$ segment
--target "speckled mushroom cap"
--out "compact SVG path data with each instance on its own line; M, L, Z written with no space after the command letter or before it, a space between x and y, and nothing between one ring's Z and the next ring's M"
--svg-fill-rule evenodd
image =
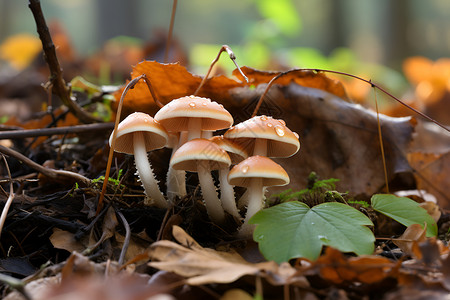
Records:
M288 174L281 166L265 156L257 155L249 157L237 165L232 168L228 175L228 182L232 185L246 187L250 186L251 179L256 178L261 178L263 181L262 186L280 186L288 184L290 181Z
M231 161L226 151L221 148L216 144L206 139L198 138L200 139L194 139L183 144L173 155L170 161L170 165L177 170L182 170L194 172L197 172L200 161L208 162L210 171L228 167L231 165Z
M255 143L255 139L267 139L267 157L288 157L294 155L300 148L299 137L297 133L291 131L283 120L278 120L271 117L262 115L264 116L256 116L232 127L228 131L224 133L224 137L233 141L241 145L246 149L248 153L253 153Z
M242 146L232 141L225 138L221 135L219 136L214 136L211 138L209 140L215 143L220 147L227 152L230 157L231 161L232 164L236 164L240 162L248 157L248 154Z
M233 124L233 119L230 113L220 104L209 99L195 96L187 96L173 100L160 109L155 115L155 119L159 121L168 131L174 131L176 132L188 130L188 118L202 118L202 130L207 130L211 131L228 128Z
M140 112L135 112L126 117L123 121L118 124L117 133L114 151L129 154L134 154L133 145L133 133L139 131L143 132L146 146L146 151L149 151L162 148L168 143L168 133L160 123L147 114ZM111 144L113 134L110 135L109 144Z

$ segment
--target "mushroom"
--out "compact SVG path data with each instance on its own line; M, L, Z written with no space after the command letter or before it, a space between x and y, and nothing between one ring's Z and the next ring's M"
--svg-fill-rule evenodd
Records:
M285 170L278 164L274 162L269 158L257 155L249 157L231 169L228 176L228 180L230 184L237 186L247 187L249 193L248 197L249 201L245 218L242 226L239 231L238 235L244 237L250 237L255 226L248 224L249 219L257 212L262 209L264 196L264 187L271 186L282 186L289 183L289 177Z
M209 140L199 138L201 139L194 139L185 143L175 152L170 161L170 165L173 169L197 172L201 189L208 214L213 222L217 224L223 223L225 219L225 214L215 188L210 170L215 170L229 167L231 163L230 158L226 152L217 145Z
M299 137L297 133L291 131L283 120L279 119L275 119L269 116L262 115L253 117L230 128L224 133L224 137L240 145L251 155L260 155L270 157L288 157L297 153L300 148ZM246 191L238 201L238 207L244 206L248 201L248 191Z
M260 155L270 157L288 157L294 155L300 149L299 137L297 133L293 132L288 128L283 120L278 120L271 117L262 115L264 116L256 116L234 126L229 129L224 133L224 137L233 141L241 145L249 154L256 155Z
M230 127L233 123L233 119L230 113L220 104L209 99L195 96L187 96L173 100L160 109L155 115L155 119L159 121L169 132L173 132L188 131L188 141L202 136L202 131L213 131Z
M241 219L241 217L237 208L235 198L233 186L228 183L228 178L229 169L230 168L227 167L219 169L219 176L221 196L221 202L223 207L225 211L229 213L236 218ZM234 165L240 162L244 159L248 157L248 155L244 149L239 145L231 141L226 139L222 136L215 136L209 139L209 140L215 143L229 154L232 164Z
M155 115L155 119L159 121L168 132L186 132L187 136L186 141L206 136L211 137L213 131L230 127L233 123L233 119L230 113L220 104L209 99L195 96L187 96L173 100L160 109ZM171 185L176 184L177 180L169 180L167 187L167 191L180 190L180 187L174 187ZM175 172L178 179L184 178L185 175L183 171ZM174 172L170 164L168 173ZM179 147L183 144L179 143Z
M149 115L141 112L136 112L126 117L118 126L114 151L134 155L137 172L145 191L146 196L153 200L155 206L163 208L167 207L168 203L161 192L159 188L146 152L162 148L168 143L168 134L161 124L160 124ZM111 146L113 133L109 140Z

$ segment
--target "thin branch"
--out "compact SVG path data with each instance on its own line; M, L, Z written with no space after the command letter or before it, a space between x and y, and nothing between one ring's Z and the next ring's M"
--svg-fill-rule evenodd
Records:
M271 79L262 95L261 96L256 106L252 116L255 116L260 107L265 96L272 85L273 85L274 81L283 76L290 73L297 72L307 71L331 73L345 76L353 78L367 83L376 88L388 96L401 104L406 107L410 110L421 116L429 121L434 123L448 132L450 132L450 128L446 127L437 121L416 109L410 106L381 87L370 80L365 79L358 76L343 72L323 69L318 69L306 68L304 69L294 69L284 72L280 73Z
M373 87L375 104L377 116L377 124L378 134L381 152L383 168L385 180L386 189L386 193L389 194L389 189L386 162L384 150L381 126L379 115L378 104L375 87Z
M10 182L10 192L7 200L2 211L2 213L0 217L0 238L2 232L3 226L6 220L7 215L10 207L12 203L14 198L14 194L12 177L10 171L9 166L4 155L2 155L7 171Z
M4 154L15 158L21 161L37 171L41 173L50 178L58 180L63 180L69 178L74 180L85 186L90 186L91 180L77 173L69 171L63 170L57 170L44 167L38 164L22 154L16 151L1 145L0 146L0 152Z
M157 104L161 109L164 105L158 100L155 92L149 78L145 75L147 74L143 74L141 75L149 90L156 105Z
M105 177L103 183L97 206L96 214L98 215L103 205L103 201L107 186L111 168L112 163L117 133L117 129L120 122L122 108L124 99L129 89L132 89L138 83L140 79L145 78L145 74L141 74L143 75L138 76L130 81L127 85L122 93L121 97L119 101L116 113L116 118L113 133L112 131L112 136L110 148L108 157L107 166L105 173Z
M87 132L112 130L114 127L114 123L110 122L108 123L98 123L82 125L66 126L62 127L50 128L45 128L25 130L16 130L6 131L0 132L0 139L18 139L22 138L35 137L57 135L61 135Z
M228 45L223 45L220 49L218 54L214 60L212 62L207 72L196 91L195 91L193 95L197 95L200 90L207 80L211 72L213 67L218 61L222 52L226 51L238 70L245 80L246 82L250 82L246 76L242 71L236 62L236 56Z
M77 118L83 123L102 122L102 120L89 114L80 107L76 102L71 100L70 96L70 92L62 76L62 69L57 58L55 48L41 8L39 0L29 0L29 7L34 17L36 23L37 29L43 48L46 60L50 70L50 80L53 91L59 96L62 101Z
M124 227L126 232L124 241L123 245L118 262L119 265L122 265L124 262L126 253L128 249L130 241L131 235L131 230L129 225L126 219L122 213L118 210L116 208L116 214L119 216Z
M175 14L176 14L178 0L174 0L173 2L172 9L170 24L168 35L165 52L164 57L164 63L167 63L170 50L173 32L175 18Z

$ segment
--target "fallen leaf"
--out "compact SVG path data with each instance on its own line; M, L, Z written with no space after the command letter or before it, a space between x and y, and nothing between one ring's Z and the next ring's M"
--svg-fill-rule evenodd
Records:
M386 258L373 255L365 255L357 257L345 258L342 253L335 249L328 247L325 252L325 254L320 257L313 263L314 267L318 269L321 277L333 283L338 284L345 282L358 282L368 284L373 284L379 282L388 277L395 277L399 265Z
M182 245L167 240L163 240L156 242L151 245L149 255L153 261L149 263L149 266L162 270L173 272L187 278L186 283L192 285L198 285L214 283L230 283L245 275L256 275L264 277L272 276L268 274L280 275L278 265L272 261L253 264L246 261L238 254L234 251L225 252L202 247L178 226L173 226L174 230L174 236ZM294 268L291 273L283 271L283 274L289 274L289 277L283 279L284 284L296 282L294 283L304 286L308 285L306 281L303 277L291 277L295 272Z
M426 235L427 224L425 223L424 229L420 224L413 224L407 227L403 234L397 239L393 239L393 243L399 247L406 255L421 259L422 256L417 246L418 243L425 241Z
M447 176L450 164L450 151L442 154L415 152L407 155L410 164L415 171L414 176L417 182L417 188L425 190L436 196L439 206L444 209L450 209L450 198L447 190L450 185L450 177Z

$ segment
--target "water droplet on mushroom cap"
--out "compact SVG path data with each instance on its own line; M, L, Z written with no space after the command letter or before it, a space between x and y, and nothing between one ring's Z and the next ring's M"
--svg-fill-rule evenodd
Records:
M276 126L275 127L275 131L277 135L281 137L285 135L285 132L282 126L278 125Z
M193 108L197 105L193 102L190 102L189 105L189 106Z
M244 173L244 174L248 172L249 170L249 166L248 165L244 165L242 168L242 173Z

